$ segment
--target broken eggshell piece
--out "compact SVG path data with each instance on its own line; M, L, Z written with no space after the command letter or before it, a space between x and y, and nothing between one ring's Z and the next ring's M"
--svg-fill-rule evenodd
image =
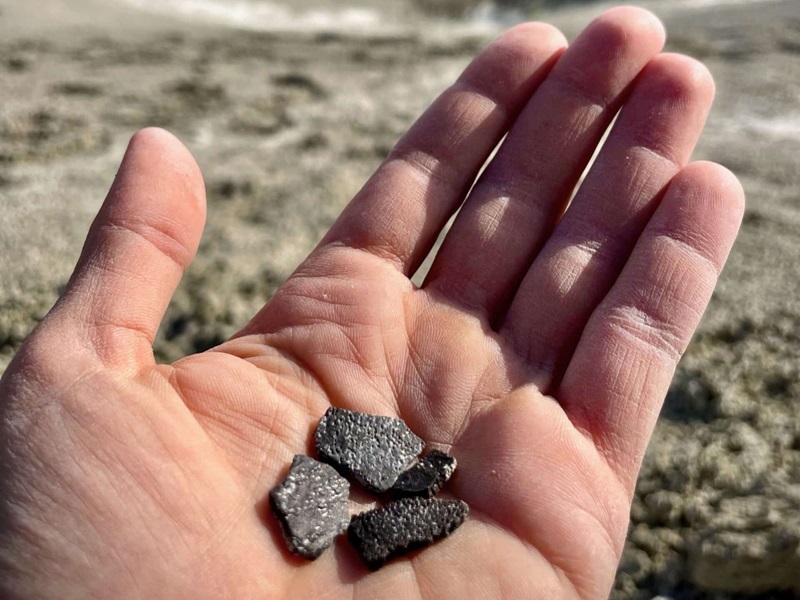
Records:
M307 456L295 455L290 470L285 479L269 493L273 511L280 522L289 550L293 553L313 560L320 556L334 541L337 536L346 530L350 519L348 499L350 483L332 467Z
M370 491L380 493L390 489L400 475L414 463L424 447L424 441L414 434L401 419L367 414L333 407L328 409L321 419L315 432L315 441L320 457L344 473L349 474Z
M431 450L415 465L399 476L391 490L398 494L410 496L417 495L432 498L450 478L456 469L457 463L456 458L437 450Z
M362 513L353 517L348 528L348 538L370 569L375 570L380 568L390 559L430 545L436 541L448 536L463 523L469 512L468 504L459 500L443 500L412 497L398 500L390 503L386 506Z

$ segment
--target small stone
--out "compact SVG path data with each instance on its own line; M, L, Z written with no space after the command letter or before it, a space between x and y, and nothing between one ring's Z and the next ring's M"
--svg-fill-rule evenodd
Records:
M375 570L380 568L390 559L430 545L437 540L447 537L464 522L469 510L466 502L410 497L391 502L387 506L369 511L353 517L348 528L348 537L370 569Z
M296 455L286 478L270 492L271 505L276 516L280 522L289 550L293 553L312 560L320 556L347 527L349 520L349 482L332 467L307 456Z
M416 436L401 419L373 415L331 407L323 416L315 432L315 442L321 458L330 463L345 474L349 474L370 491L379 493L390 489L397 479L417 458L424 448L424 441Z
M456 469L457 463L456 458L437 450L432 450L423 457L421 461L399 476L391 490L403 495L418 495L430 498L434 496L450 478Z

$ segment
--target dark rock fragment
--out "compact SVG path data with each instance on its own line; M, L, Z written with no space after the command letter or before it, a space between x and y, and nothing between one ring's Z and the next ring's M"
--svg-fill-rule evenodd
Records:
M303 455L296 455L286 478L269 493L273 510L281 524L285 539L291 552L312 560L320 556L347 527L349 520L349 482L330 466Z
M430 498L436 494L456 470L457 462L454 457L437 450L431 450L415 465L400 475L391 490L403 495L418 495Z
M348 537L370 569L375 570L381 567L390 559L430 545L437 540L448 536L464 522L469 510L467 504L461 500L451 501L410 497L392 502L385 507L375 509L353 517L348 528Z
M371 492L383 492L391 488L400 474L407 470L424 448L424 441L414 434L401 419L372 415L331 407L321 419L315 433L316 445L321 458L337 467L343 473L352 475Z

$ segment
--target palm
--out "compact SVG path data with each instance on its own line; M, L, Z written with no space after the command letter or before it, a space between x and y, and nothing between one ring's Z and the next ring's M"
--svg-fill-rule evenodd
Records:
M269 488L280 479L293 454L307 452L309 432L329 405L401 417L428 442L453 451L462 466L448 491L471 504L470 522L440 549L427 551L369 577L346 546L308 566L286 555L279 540L270 540L267 548L248 549L237 564L248 564L254 554L264 559L246 570L283 576L295 597L322 597L324 591L336 597L359 597L362 588L379 590L387 597L457 598L474 589L488 590L486 597L509 597L509 589L522 597L547 591L558 597L570 597L579 591L592 597L609 584L624 529L607 514L612 505L617 519L625 517L628 497L592 447L571 425L555 402L542 396L528 381L526 362L504 347L502 338L488 332L481 320L428 296L379 259L344 249L337 258L351 275L344 279L299 277L287 283L264 312L265 321L277 312L273 332L268 337L245 335L209 353L188 358L172 367L171 378L193 416L201 423L222 463L231 465L243 488L241 514L264 498ZM329 322L329 307L337 306L341 321ZM221 389L220 380L244 383ZM576 496L575 481L588 486ZM316 324L306 338L303 324ZM254 578L252 571L240 574L243 580ZM273 537L280 538L273 522Z
M729 174L711 163L685 166L712 98L708 74L684 58L658 54L664 35L646 12L622 8L608 13L588 28L553 68L562 42L558 33L542 25L516 28L492 44L409 132L305 262L240 334L216 349L164 367L152 363L151 343L169 297L197 245L202 221L196 170L185 151L162 133L144 133L134 140L67 292L4 378L6 456L18 457L1 480L11 509L1 522L7 535L0 562L23 595L65 594L65 581L91 564L93 577L74 597L401 598L601 598L609 589L621 550L636 471L676 362L706 305L741 218L741 191ZM369 574L344 542L311 564L288 555L264 500L295 454L308 452L313 425L330 405L401 417L429 444L452 451L460 466L447 491L471 505L470 519L451 539ZM505 143L465 202L422 288L409 279L465 195L487 156L510 127ZM626 105L586 181L563 218L564 204L607 125L622 104ZM36 552L41 568L59 565L49 584L19 574L36 573L15 558ZM54 356L52 347L77 332L88 336L70 356ZM40 480L41 496L56 498L56 507L31 501L30 482ZM72 536L67 546L45 524L63 521ZM108 261L109 252L135 258Z

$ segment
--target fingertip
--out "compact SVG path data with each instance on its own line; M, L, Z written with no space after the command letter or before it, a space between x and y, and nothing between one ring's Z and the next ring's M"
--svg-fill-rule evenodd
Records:
M515 26L495 38L483 52L480 61L473 62L467 69L467 73L471 74L480 69L484 69L487 64L498 65L504 81L512 81L530 77L530 73L539 71L539 65L546 65L547 70L568 45L564 35L555 27L549 24L538 22L527 22Z
M712 183L718 188L727 192L728 195L737 197L744 204L744 189L738 177L730 170L724 166L715 162L704 160L699 160L688 164L681 172L678 176L690 180L706 185Z
M152 143L179 146L183 147L183 145L177 137L167 130L156 126L141 128L133 134L129 143L129 147L140 144L150 144Z
M638 76L635 85L618 121L617 130L628 140L628 144L647 148L668 159L673 167L681 168L686 164L704 126L713 101L714 91L713 79L707 68L699 62L686 56L676 54L662 53L652 59Z
M699 100L710 106L715 94L715 85L713 76L707 67L699 61L686 55L674 53L661 53L648 64L646 70L647 76L653 78L659 82L660 86L659 90L662 96L674 102L685 103L695 102Z
M645 10L631 7L622 7L606 11L592 21L576 38L554 68L551 77L554 81L568 84L569 89L576 88L583 90L596 104L609 105L618 105L628 87L649 65L663 48L665 37L663 26L653 14Z
M591 22L587 29L602 30L608 38L610 44L620 45L627 42L634 35L638 36L650 45L658 49L664 46L666 39L666 29L661 20L653 13L643 8L632 6L620 6L606 10Z
M159 177L161 173L168 173L170 186L183 185L183 189L179 190L181 197L189 199L204 215L205 211L206 193L204 181L200 168L188 148L172 133L159 127L149 127L136 131L130 139L126 153L121 166L120 173L130 162L137 172L147 171L148 175Z
M720 164L709 161L698 161L692 164L697 168L702 168L716 177L721 187L727 190L729 197L736 199L737 204L740 204L744 209L745 201L745 193L744 188L739 178L728 168Z
M742 184L734 173L725 167L717 163L709 161L696 161L683 168L673 179L670 188L684 196L702 197L708 202L719 207L721 213L725 215L730 223L738 229L744 214L745 206L745 194Z
M525 45L534 43L541 47L550 47L554 49L565 47L569 44L564 34L558 28L551 24L537 21L532 21L519 24L511 28L499 36L496 41L502 40L505 43Z
M714 280L723 268L741 225L744 209L744 193L741 185L733 173L715 162L699 161L688 165L673 177L662 201L645 234L654 237L661 235L665 238L682 242L686 248L693 248L696 255L701 256L714 267Z

